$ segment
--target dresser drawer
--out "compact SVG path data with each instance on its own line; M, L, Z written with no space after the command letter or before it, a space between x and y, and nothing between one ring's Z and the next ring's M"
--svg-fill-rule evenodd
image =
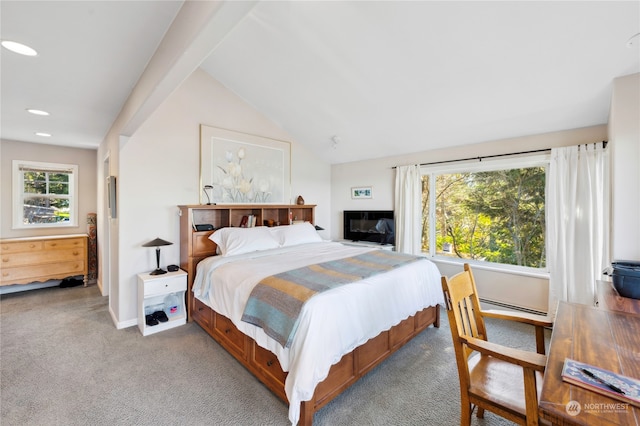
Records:
M68 239L61 239L48 241L44 241L44 246L45 250L67 249L78 248L84 248L86 245L86 238L70 238Z
M34 251L39 251L43 249L44 245L44 241L22 241L24 242L19 242L3 243L0 245L2 254L16 253Z
M178 275L180 276L162 278L145 282L144 287L144 297L151 296L157 294L164 294L182 291L186 291L186 275Z
M276 355L253 342L252 347L253 347L253 351L251 362L265 374L276 380L280 384L284 387L284 384L287 374L283 372Z
M75 248L55 250L33 251L14 253L2 254L0 263L3 268L8 267L22 266L31 265L56 263L65 261L74 260L84 261L86 258L86 248L82 247L75 247Z
M211 326L212 318L212 313L211 309L198 299L194 297L193 300L193 306L192 313L193 317L192 319L202 326L205 330L209 330Z
M77 275L83 275L85 270L85 264L81 261L73 262L61 262L44 265L39 265L16 267L2 267L1 278L2 284L19 284L40 281L46 281L50 279L60 279Z
M231 320L220 314L214 313L214 332L221 336L229 349L234 350L243 355L246 355L246 345L245 335L240 332L235 326Z

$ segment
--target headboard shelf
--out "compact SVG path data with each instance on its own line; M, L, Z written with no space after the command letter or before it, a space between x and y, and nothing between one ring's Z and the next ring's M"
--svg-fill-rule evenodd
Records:
M190 321L194 303L191 288L195 275L197 264L206 257L216 255L216 246L208 237L217 229L231 226L238 227L244 216L252 215L256 217L256 226L262 226L265 222L272 224L289 225L293 221L305 221L315 224L314 214L316 205L290 205L284 204L280 205L262 204L231 204L225 205L219 204L217 205L179 205L180 213L180 266L188 275L187 309ZM211 225L214 230L202 231L195 231L195 225Z

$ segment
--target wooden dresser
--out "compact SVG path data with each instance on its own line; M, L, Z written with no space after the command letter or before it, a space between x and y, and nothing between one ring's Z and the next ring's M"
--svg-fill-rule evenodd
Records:
M0 285L25 284L82 275L86 286L87 280L88 266L87 249L88 243L86 234L66 235L4 239L0 240Z

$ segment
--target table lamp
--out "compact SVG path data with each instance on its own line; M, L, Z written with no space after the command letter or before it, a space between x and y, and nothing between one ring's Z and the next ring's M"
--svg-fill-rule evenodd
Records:
M160 268L160 246L170 245L174 244L173 243L157 238L147 243L143 244L143 247L156 247L156 254L157 266L156 270L152 271L149 275L160 275L168 272Z

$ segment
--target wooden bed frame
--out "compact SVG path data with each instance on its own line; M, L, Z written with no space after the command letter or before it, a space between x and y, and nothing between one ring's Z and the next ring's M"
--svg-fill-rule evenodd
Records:
M439 306L427 308L410 317L388 330L381 333L342 357L340 361L332 366L326 379L317 385L313 398L309 401L302 401L299 425L310 426L313 422L314 413L325 405L431 324L439 328L440 318ZM268 388L286 403L288 403L284 388L287 373L282 371L277 356L256 344L253 339L239 331L229 319L213 310L194 297L189 315L191 319L201 326L207 333L223 347Z
M216 245L207 238L214 231L193 231L193 223L202 223L197 216L205 217L209 223L214 222L214 227L219 227L217 216L221 214L225 221L233 223L240 214L245 214L249 211L262 219L292 217L291 212L313 223L313 206L275 206L264 207L250 206L246 207L208 206L179 206L181 213L181 266L188 274L189 291L187 297L188 320L196 322L214 339L278 397L288 404L284 388L287 373L283 371L275 354L257 345L254 340L237 329L231 320L216 312L193 296L192 288L197 264L204 258L215 255ZM430 325L440 326L440 309L438 305L423 310L376 336L342 357L340 361L332 366L326 379L317 385L312 399L301 403L299 425L310 426L313 422L314 413L320 409ZM223 226L230 225L222 221Z

